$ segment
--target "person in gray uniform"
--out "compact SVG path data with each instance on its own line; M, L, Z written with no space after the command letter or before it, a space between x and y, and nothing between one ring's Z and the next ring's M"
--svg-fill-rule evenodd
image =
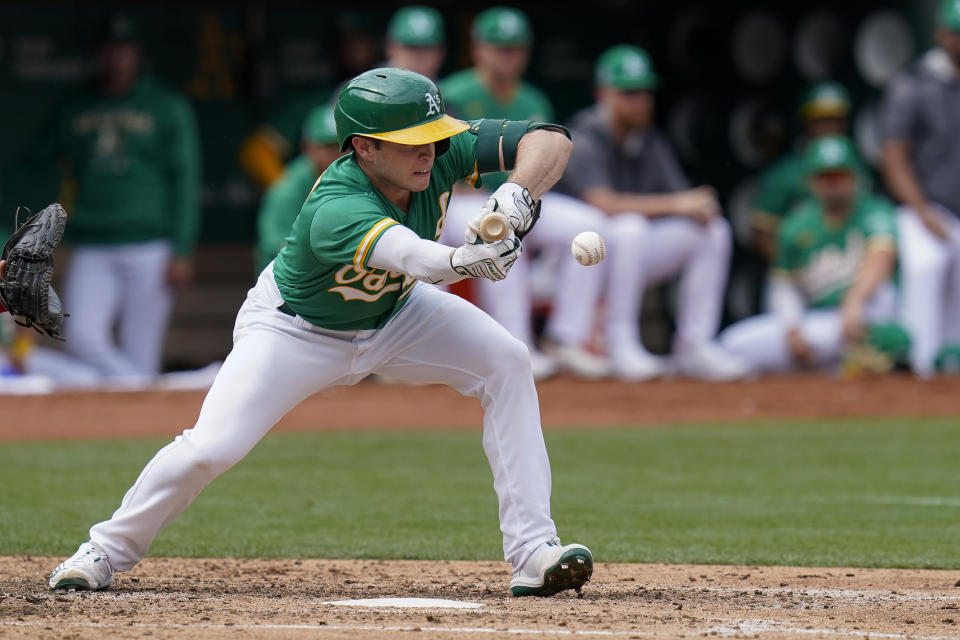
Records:
M921 57L913 68L894 79L887 88L882 114L883 172L891 194L902 204L898 211L899 257L901 270L902 298L901 321L912 336L911 364L916 374L924 378L933 374L939 352L950 350L960 339L960 167L960 0L945 0L940 4L935 35L936 46Z

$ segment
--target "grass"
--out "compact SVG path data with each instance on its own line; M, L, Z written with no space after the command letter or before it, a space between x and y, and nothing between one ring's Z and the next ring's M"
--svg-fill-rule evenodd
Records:
M557 431L546 433L554 473L553 512L563 539L589 544L600 561L722 563L833 566L960 568L960 484L957 479L960 427L955 419L893 419L688 426ZM268 436L248 457L205 490L194 505L157 538L150 554L184 556L338 557L446 559L500 559L496 500L478 431L288 433ZM164 441L126 440L8 444L0 446L0 554L66 555L72 552L92 523L108 517L143 466Z

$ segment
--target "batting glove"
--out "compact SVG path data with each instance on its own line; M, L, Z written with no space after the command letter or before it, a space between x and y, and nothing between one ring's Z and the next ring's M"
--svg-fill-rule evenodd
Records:
M506 182L493 193L484 206L481 215L491 211L495 211L506 215L518 238L522 239L533 227L539 218L541 201L534 201L528 190L520 185L512 182Z
M512 230L506 237L494 243L477 242L476 235L468 230L464 245L452 251L450 255L451 266L456 273L465 278L484 278L495 281L503 280L522 252L522 245Z

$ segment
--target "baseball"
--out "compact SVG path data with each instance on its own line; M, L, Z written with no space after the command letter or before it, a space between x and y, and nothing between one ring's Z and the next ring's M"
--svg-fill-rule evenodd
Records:
M604 239L597 232L591 231L587 231L579 234L574 238L571 247L572 253L577 262L585 266L596 265L605 258L606 250Z

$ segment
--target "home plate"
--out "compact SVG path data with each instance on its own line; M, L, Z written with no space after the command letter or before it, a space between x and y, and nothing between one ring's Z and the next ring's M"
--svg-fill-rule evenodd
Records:
M398 608L463 609L475 609L483 606L479 603L467 602L452 600L424 598L377 598L375 599L360 599L322 602L321 604L344 606L379 608L394 607Z

